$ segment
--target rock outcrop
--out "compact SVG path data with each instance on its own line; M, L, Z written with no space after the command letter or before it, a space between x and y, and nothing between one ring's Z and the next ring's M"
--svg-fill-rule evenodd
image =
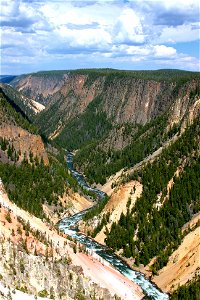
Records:
M108 290L101 288L97 285L91 282L91 280L83 275L82 268L68 263L61 259L60 261L47 259L45 257L39 256L29 255L19 247L10 242L0 238L1 243L0 252L1 259L0 262L0 272L3 279L0 280L12 289L18 289L34 295L44 296L50 298L62 300L78 299L81 295L85 297L84 299L91 299L90 296L95 295L96 299L101 299L110 300L115 298L111 296Z
M12 84L16 88L25 95L42 103L48 103L46 109L39 119L39 123L42 123L42 127L51 138L55 137L53 133L56 132L56 136L60 134L68 122L81 114L85 111L89 104L95 106L97 113L101 111L106 113L107 119L111 120L112 124L118 125L127 123L143 125L165 112L171 107L171 122L174 123L182 119L189 105L190 93L196 89L199 83L197 78L178 85L176 81L170 80L166 76L166 80L158 80L144 79L131 76L109 76L98 74L92 80L89 74L84 73L64 72L58 75L49 73L48 74L38 73L21 77L17 77Z
M167 264L164 268L160 270L157 276L154 276L153 280L163 291L167 292L171 292L181 286L185 284L196 276L200 276L199 267L200 240L200 225L197 228L187 234L183 240L181 244L175 252L171 255Z
M17 87L18 91L23 92L26 96L39 102L42 104L46 105L53 94L54 94L64 85L67 74L61 75L57 74L56 76L52 75L48 76L47 74L42 74L44 75L37 74L37 76L33 75L24 75L16 77L12 82L13 87Z
M29 160L31 155L32 159L37 157L38 161L43 160L44 164L48 165L49 162L48 157L44 144L40 135L36 134L36 128L30 123L25 114L19 106L13 100L6 96L2 89L0 87L0 141L6 143L2 148L1 144L0 155L0 161L6 162L8 157L13 161L20 163L25 158ZM8 154L8 147L10 151L10 154Z
M33 158L37 157L39 161L43 160L45 165L48 165L49 159L48 161L48 156L44 146L44 144L41 138L41 136L29 133L28 131L23 129L23 128L17 126L4 124L0 126L0 136L1 138L5 138L14 147L15 151L20 152L19 161L20 162L24 159L24 155L28 160L31 152L33 154Z

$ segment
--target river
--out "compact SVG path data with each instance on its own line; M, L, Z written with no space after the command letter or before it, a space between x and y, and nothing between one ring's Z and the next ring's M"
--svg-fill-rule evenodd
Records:
M75 239L82 244L83 244L92 252L97 254L107 261L116 269L122 274L129 279L139 285L142 289L145 295L147 295L150 299L161 300L165 300L169 299L168 295L162 292L151 282L147 279L145 277L142 273L132 270L125 262L112 252L106 247L96 242L78 231L77 224L83 217L88 210L88 209L69 217L64 219L60 221L59 226L60 230L64 231L68 235ZM70 170L72 174L76 179L81 187L96 194L100 202L106 195L105 193L97 189L95 189L89 186L82 175L74 169L73 164L73 154L69 153L67 156L67 165Z

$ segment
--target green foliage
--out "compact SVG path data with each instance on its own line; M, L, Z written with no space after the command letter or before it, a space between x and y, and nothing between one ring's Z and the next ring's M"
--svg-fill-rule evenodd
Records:
M189 300L187 299L194 300L199 300L200 298L200 277L198 276L193 280L184 285L179 287L177 290L172 293L170 299L173 300Z
M4 94L4 93L0 87L0 124L3 124L5 121L6 123L8 122L14 125L17 125L27 130L31 133L37 133L37 129L34 125L30 123L21 109L17 104Z
M200 95L200 87L198 84L196 88L196 89L191 91L190 94L190 98L193 98L191 99L195 98L195 97Z
M6 138L1 138L0 136L0 146L3 151L7 150L7 148L9 144L8 140L4 139Z
M58 195L63 195L65 188L65 181L68 176L69 178L68 172L62 165L51 160L49 166L45 166L43 163L31 164L30 165L25 159L20 166L5 164L0 163L0 175L8 193L11 200L15 202L18 206L24 209L37 216L42 218L43 216L42 204L46 202L49 204L57 204L58 200Z
M143 191L141 196L136 202L132 210L128 208L126 215L122 214L118 223L113 223L111 230L107 235L106 244L115 250L124 249L124 256L129 256L137 257L137 263L147 264L152 257L157 256L157 259L153 267L154 273L165 265L169 256L178 246L182 238L181 229L184 224L189 221L192 215L199 211L199 206L200 192L199 188L200 184L200 159L197 155L198 149L199 125L197 119L191 127L187 129L177 141L162 152L161 156L151 164L147 164L141 171L136 172L127 179L129 180L134 179L141 180L143 187ZM169 197L165 199L167 192L166 186L171 178L174 178L174 184L169 193ZM162 195L160 201L162 206L159 211L155 206L159 194ZM180 173L178 177L174 176L177 169L182 164L184 164L184 170ZM132 239L137 233L137 240Z
M22 78L28 75L31 75L37 77L48 77L57 76L61 76L65 74L67 74L70 72L67 70L51 70L49 71L41 71L34 73L27 74L25 75L18 76L18 78L20 77Z
M23 116L28 120L34 119L33 118L35 113L34 112L29 103L30 100L26 98L19 92L15 89L9 85L5 84L6 85L2 85L2 92L3 92L5 96L9 101L12 106L17 108L18 112L19 110Z
M43 297L44 298L48 297L48 292L45 290L43 290L39 292L38 295L39 297Z
M108 223L110 215L110 212L106 213L108 214L103 214L103 217L100 223L98 223L98 224L93 231L91 236L94 237L99 233L104 226L106 226L107 222Z
M90 82L101 76L105 76L107 81L108 82L112 82L113 78L117 79L126 77L130 77L138 79L160 81L179 82L179 80L186 82L193 79L194 78L200 78L200 76L199 72L192 72L173 69L164 69L152 71L151 70L137 71L129 71L112 69L106 68L108 69L83 69L70 71L71 74L77 74L86 75L90 78Z
M78 300L86 300L86 298L83 293L82 291L78 291L75 296L75 299Z
M83 220L86 221L94 217L95 216L99 215L107 203L109 199L109 197L105 197L104 199L97 203L99 204L96 205L91 209L84 215Z
M99 139L103 137L112 127L110 122L107 118L105 112L101 111L101 97L96 97L88 106L84 113L75 118L68 122L68 123L65 127L61 133L55 140L57 143L63 147L67 147L70 151L78 148L82 146L89 141L94 141Z
M31 75L37 77L45 77L62 76L66 74L71 75L69 74L85 75L89 77L89 81L92 82L97 78L101 76L113 76L116 78L132 77L138 79L150 80L161 81L168 81L172 82L174 81L178 81L183 78L188 81L194 78L200 78L199 72L195 72L185 71L176 69L172 69L148 70L138 70L134 71L128 70L119 70L110 68L94 69L88 69L66 70L60 70L42 71L29 74ZM19 76L22 78L28 75ZM17 79L19 79L18 75Z
M20 262L20 272L23 273L24 273L25 269L24 261L21 259Z
M94 183L94 182L103 184L106 182L106 178L115 173L124 167L129 168L142 160L153 152L162 145L163 142L169 138L169 136L163 133L166 126L167 120L167 115L163 115L148 123L144 126L137 126L137 131L133 134L131 143L127 146L121 151L104 151L99 147L97 143L92 143L85 147L80 150L75 156L74 160L75 164L82 167L84 166L84 172L87 178L90 183ZM126 128L126 132L131 130L130 126ZM171 133L174 133L176 129Z
M9 141L7 139L3 138L0 137L0 148L7 156L11 161L17 162L19 160L20 152L21 151L16 151L14 148L13 144L9 143Z
M10 223L12 222L9 210L5 216L6 221Z
M41 133L47 135L51 133L55 130L55 123L57 127L59 123L60 125L60 121L62 121L63 117L59 112L59 109L60 103L63 99L63 97L64 96L60 95L59 100L52 104L51 105L51 109L41 111L35 118L34 122L41 130L40 134ZM54 117L54 121L52 124L51 118L52 114ZM44 133L43 128L45 128L46 129ZM50 119L50 123L49 121Z

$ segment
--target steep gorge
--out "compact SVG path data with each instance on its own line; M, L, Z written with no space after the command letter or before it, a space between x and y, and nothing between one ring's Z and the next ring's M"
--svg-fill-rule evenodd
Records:
M51 139L53 143L71 150L76 150L75 161L77 168L84 172L89 182L110 190L111 198L100 215L89 221L84 230L88 231L100 241L105 242L122 256L127 257L130 264L144 271L155 277L155 281L166 291L170 292L177 287L179 283L185 284L187 278L192 279L196 273L196 264L194 269L188 267L191 255L196 257L198 246L190 253L186 251L185 263L173 261L176 254L182 248L181 243L187 240L187 236L181 234L181 229L199 210L199 193L197 188L199 181L199 118L200 114L199 81L199 73L164 70L148 72L117 72L113 70L78 70L56 74L56 72L46 72L24 76L11 83L26 96L30 96L45 104L47 108L35 118L35 123L39 125L41 131ZM171 276L170 282L163 282L163 277L169 270L181 271L185 277L180 276L175 281L176 273ZM134 192L130 186L132 182L137 186ZM127 188L126 198L122 195ZM117 176L113 175L118 172Z
M96 259L86 253L84 248L72 241L67 240L67 236L59 232L54 225L62 216L71 214L90 206L91 202L73 192L77 187L58 157L59 150L50 146L45 145L39 135L35 134L36 128L26 119L21 114L16 105L12 106L3 93L0 94L0 114L1 118L0 137L0 212L0 243L1 247L0 272L0 296L4 299L12 299L12 295L26 298L36 296L58 299L104 299L126 299L133 294L137 299L141 299L143 294L140 288L110 267L104 266ZM114 282L114 286L107 282L106 275Z
M196 100L195 96L199 93L199 73L175 71L171 70L127 72L112 70L78 70L74 71L48 72L32 74L16 79L11 83L21 92L37 99L42 92L47 104L46 109L41 112L35 120L41 131L55 143L69 150L79 150L76 155L75 161L79 169L85 173L90 182L105 183L105 179L122 168L131 166L143 159L161 146L164 142L178 131L183 121L186 122L188 114L192 109ZM134 159L126 158L132 155L128 152L136 152L135 143L142 144L139 155ZM99 171L92 172L96 163L99 165ZM126 157L125 161L118 161L121 154ZM109 164L103 172L105 162ZM194 110L198 113L197 106Z
M109 71L81 71L62 72L57 74L56 72L41 72L17 78L11 84L23 94L41 102L39 95L41 94L47 104L47 108L39 117L38 121L42 129L48 135L55 131L60 124L59 134L62 133L63 128L68 126L68 122L79 116L79 121L81 121L82 114L87 111L87 107L91 106L95 107L94 115L101 112L105 112L106 118L114 125L120 125L128 123L143 125L151 120L167 111L171 105L177 98L183 107L179 110L181 119L187 105L186 101L189 97L190 92L194 91L198 87L199 79L199 75L194 73L186 72L180 73L180 80L173 72L155 71L149 74L144 72L132 73Z

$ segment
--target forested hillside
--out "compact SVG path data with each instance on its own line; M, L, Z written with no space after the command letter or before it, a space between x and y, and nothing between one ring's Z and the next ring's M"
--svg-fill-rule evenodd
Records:
M14 75L0 75L0 82L5 83L9 83L14 80L16 76Z
M14 202L21 208L28 211L38 217L42 218L44 217L44 213L42 208L42 204L47 203L50 205L52 204L56 206L59 205L58 196L62 196L65 190L65 182L67 175L67 171L60 165L51 161L49 166L43 166L45 165L34 160L33 159L30 165L26 159L18 166L7 164L0 163L0 176L3 182L8 193L10 199Z
M76 183L68 173L63 159L59 159L59 155L56 156L49 152L49 159L47 158L47 154L39 151L40 150L34 151L39 147L38 143L41 143L40 147L44 147L43 143L40 137L35 135L37 129L35 125L31 124L19 107L1 91L0 98L0 168L0 175L10 199L20 207L41 218L43 218L44 214L42 206L45 202L49 205L59 206L61 204L58 197L63 195L66 190L66 180L68 177L68 184L75 187ZM23 142L24 135L26 138L25 148L19 148L19 144L23 146ZM32 151L29 151L29 143L30 143ZM43 157L45 157L45 161L44 163Z
M200 209L200 124L200 76L198 72L190 72L175 70L141 71L121 71L109 69L95 70L84 70L40 72L16 77L12 84L22 93L45 104L46 108L32 119L39 127L39 131L50 140L52 145L72 151L76 150L74 160L76 169L84 173L89 184L102 186L113 180L112 175L119 171L126 176L119 178L120 183L136 182L141 188L140 198L135 197L133 204L130 198L125 205L125 211L119 213L117 221L110 220L113 212L103 210L109 202L109 198L105 198L102 202L87 213L84 221L89 221L91 226L88 232L94 237L103 231L106 245L130 261L134 267L148 266L152 276L158 275L160 271L168 262L169 258L180 245L189 232L183 230L184 225L197 215ZM1 149L9 157L7 167L0 165L1 175L11 198L20 206L43 218L42 204L46 203L50 205L58 203L58 195L62 196L65 190L65 180L76 189L77 184L70 176L61 161L54 155L50 155L49 164L44 165L43 160L38 161L31 152L19 163L11 145L5 138L1 143ZM183 289L178 290L172 297L184 297L190 292L196 289L196 283ZM18 117L15 122L29 130L34 125ZM112 181L111 191L115 186L119 183ZM32 201L25 203L29 193ZM26 182L26 192L22 183ZM131 173L132 167L136 170ZM23 107L19 105L23 112Z
M174 70L142 71L121 71L109 69L97 70L78 70L67 72L41 72L31 75L43 80L66 74L65 82L62 88L53 95L46 109L38 117L36 121L39 125L42 132L46 134L57 144L71 151L76 149L75 162L77 168L83 171L90 183L105 183L108 177L123 168L129 168L139 162L159 148L179 131L184 118L187 114L199 95L199 73Z
M34 73L17 77L10 83L24 95L43 103L47 104L46 109L36 116L35 122L39 127L42 133L56 143L69 150L82 150L76 159L77 165L86 171L88 176L98 182L105 181L105 175L108 175L111 171L105 170L104 179L99 178L99 174L92 174L88 166L92 161L85 159L89 157L83 154L92 150L92 158L100 150L102 156L110 160L108 145L112 136L112 141L109 146L111 150L119 149L120 151L129 144L141 134L141 129L145 124L157 122L156 118L170 117L169 111L174 105L179 111L178 122L182 119L189 105L188 100L192 95L196 94L199 86L199 73L176 70L138 71L122 71L110 69L97 69L89 70L60 71L51 71ZM153 145L149 145L148 149L144 149L144 156L152 148L159 146L159 140L163 141L163 136L154 141ZM174 119L169 122L164 124L164 126L169 126L174 124ZM118 159L119 153L113 153L114 161ZM110 167L115 172L116 166ZM119 140L123 141L122 145L119 145ZM117 162L118 166L124 164ZM154 139L155 131L152 133ZM147 129L152 126L147 125ZM159 132L159 127L155 130ZM99 160L98 155L95 159ZM103 173L101 169L99 173ZM132 135L133 139L129 137Z
M197 300L199 299L200 291L200 277L196 277L192 282L189 282L184 286L179 287L176 291L172 293L171 298L173 300L180 300L178 299L185 300L189 300L187 299L193 300Z
M137 201L131 211L128 206L126 215L122 214L118 224L113 223L111 231L107 233L106 244L116 250L123 249L123 255L127 257L135 257L135 264L137 265L141 263L145 265L149 263L150 259L156 256L157 258L153 266L153 271L155 272L163 267L166 263L169 256L178 246L182 238L181 227L190 220L192 216L200 210L200 192L199 188L200 184L200 151L199 146L200 134L199 121L199 117L184 133L176 142L163 151L161 155L152 164L148 164L139 171L132 174L127 180L135 179L140 181L143 185L143 190L142 195ZM173 177L173 184L171 188L167 188L169 182Z
M11 86L12 85L6 84L0 84L1 91L4 95L8 102L10 102L12 106L18 107L18 109L20 109L24 117L32 121L33 121L36 114L44 109L45 107L39 103L23 95Z
M102 105L100 97L96 97L87 107L84 113L80 117L78 116L69 122L60 135L56 139L56 143L66 148L66 142L67 144L67 149L71 150L83 147L85 149L84 145L87 145L88 141L93 142L98 141L106 135L112 127L112 123L107 117L105 112L100 108ZM98 107L100 109L98 112Z
M31 133L37 133L37 127L31 123L30 122L27 116L17 101L15 102L11 96L11 98L7 96L6 95L1 87L0 88L0 125L9 124L22 127L22 128L27 130Z
M75 162L84 172L90 183L99 183L104 184L109 176L115 173L123 168L130 168L160 147L166 141L179 131L179 125L175 125L167 132L165 131L167 124L167 114L166 114L143 126L139 125L134 126L129 124L125 125L123 133L125 138L131 135L131 143L127 145L124 149L120 150L115 150L111 148L103 150L103 141L99 142L92 142L82 149L78 151L75 157Z
M112 148L112 144L108 147L104 147L104 140L90 142L76 153L75 162L80 169L83 170L90 183L95 183L93 182L104 184L109 176L124 168L129 168L133 166L155 151L174 136L180 133L182 123L184 119L188 114L190 109L198 99L199 93L199 87L190 92L188 99L188 107L185 111L184 117L175 122L171 122L172 108L171 108L160 116L142 126L143 125L133 125L127 122L123 127L123 139L130 138L130 143L122 149L116 150ZM118 136L114 137L117 141Z

